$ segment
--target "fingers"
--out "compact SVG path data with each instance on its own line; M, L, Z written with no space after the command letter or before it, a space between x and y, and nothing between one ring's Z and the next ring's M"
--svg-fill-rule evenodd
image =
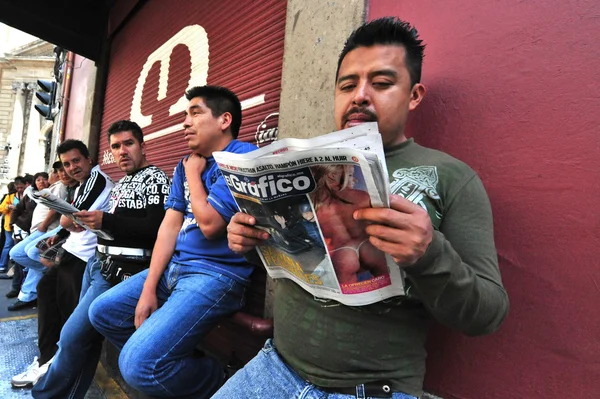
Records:
M227 228L229 248L236 253L246 253L257 245L260 245L270 237L268 233L253 226L255 225L256 221L254 217L243 213L237 213L231 220Z

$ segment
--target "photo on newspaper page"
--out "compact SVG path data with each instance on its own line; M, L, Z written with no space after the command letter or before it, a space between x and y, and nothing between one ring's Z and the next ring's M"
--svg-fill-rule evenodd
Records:
M335 300L348 305L359 306L377 302L387 298L404 294L402 277L399 268L392 259L371 244L365 231L366 222L353 220L354 211L362 208L387 206L387 198L381 198L381 191L377 186L382 180L373 178L373 170L380 172L377 162L369 162L362 152L351 149L328 148L323 149L292 152L245 161L229 159L218 154L215 157L241 211L255 217L259 228L268 232L271 236L265 244L256 248L271 278L289 278L317 297Z

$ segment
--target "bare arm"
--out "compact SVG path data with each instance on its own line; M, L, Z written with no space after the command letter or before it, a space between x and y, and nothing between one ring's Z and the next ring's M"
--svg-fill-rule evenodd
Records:
M184 164L186 179L188 183L190 194L190 200L193 212L196 222L204 235L208 239L216 238L222 235L225 231L226 223L222 216L207 201L208 194L205 189L201 179L201 175L206 165L206 159L196 154L191 154L189 158L184 160Z
M55 211L51 209L50 209L47 215L43 221L39 224L37 230L41 232L46 232L50 224L59 217L59 214Z
M175 249L177 237L183 223L184 215L180 212L176 211L172 209L168 209L162 222L159 229L157 239L154 247L147 277L139 300L136 308L135 319L135 325L138 329L143 323L158 307L156 288L161 277L170 261Z

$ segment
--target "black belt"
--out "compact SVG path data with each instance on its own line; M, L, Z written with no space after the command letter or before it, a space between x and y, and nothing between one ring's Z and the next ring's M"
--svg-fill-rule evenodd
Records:
M350 387L317 387L321 390L328 393L335 393L349 395L355 395L356 398L364 398L368 397L379 398L392 398L392 394L391 383L388 381L375 381L373 382L365 383Z

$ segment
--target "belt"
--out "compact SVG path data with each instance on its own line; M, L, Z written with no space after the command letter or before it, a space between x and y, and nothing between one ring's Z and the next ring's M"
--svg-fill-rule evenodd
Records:
M372 382L366 383L350 387L317 387L321 390L328 393L335 393L347 395L353 395L357 398L363 399L368 397L379 398L392 398L391 382L387 381L376 381Z
M119 255L126 256L151 257L152 250L135 248L119 247L102 245L98 245L97 248L98 252L106 255L110 255L119 256Z

